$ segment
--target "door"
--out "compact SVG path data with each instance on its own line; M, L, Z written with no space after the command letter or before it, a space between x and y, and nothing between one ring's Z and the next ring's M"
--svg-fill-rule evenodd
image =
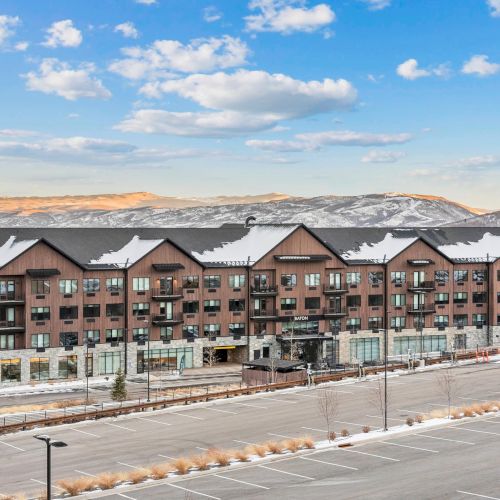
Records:
M161 302L160 305L160 313L161 315L165 315L165 319L169 320L173 319L173 302Z
M340 313L341 311L341 297L331 297L329 300L329 308L330 312L335 313Z
M341 273L330 273L329 278L329 286L334 289L339 290L341 289Z
M160 280L160 289L166 293L168 295L172 295L173 293L173 277L161 277Z
M414 271L413 276L413 282L414 286L418 286L425 281L425 272L423 271Z
M254 285L256 290L266 290L268 286L268 278L266 274L256 274L258 275L254 275Z

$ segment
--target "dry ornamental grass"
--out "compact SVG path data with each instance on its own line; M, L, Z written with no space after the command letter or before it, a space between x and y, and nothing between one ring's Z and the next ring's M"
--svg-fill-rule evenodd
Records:
M210 458L211 457L206 454L202 454L200 455L196 455L191 457L190 459L195 467L199 470L208 470L210 467Z
M191 461L185 458L182 457L177 459L173 462L173 466L174 466L178 474L183 475L188 474L189 470L193 465Z
M230 464L231 458L230 454L223 450L217 449L210 449L208 452L210 459L216 463L221 466L226 466Z

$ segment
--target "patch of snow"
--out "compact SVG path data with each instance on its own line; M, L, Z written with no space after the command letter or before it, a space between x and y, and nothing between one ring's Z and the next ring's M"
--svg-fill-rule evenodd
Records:
M484 258L489 255L491 257L498 257L500 254L500 236L491 234L489 231L483 234L481 239L477 241L459 242L449 245L442 245L438 247L439 250L451 258Z
M417 240L418 238L415 237L405 238L396 237L393 233L390 232L385 235L384 239L376 243L369 243L365 242L361 244L357 250L351 250L341 255L346 260L383 260L385 256L386 260L390 260Z
M0 268L4 266L10 262L15 258L38 242L40 239L24 240L17 240L16 236L10 236L8 240L0 247Z

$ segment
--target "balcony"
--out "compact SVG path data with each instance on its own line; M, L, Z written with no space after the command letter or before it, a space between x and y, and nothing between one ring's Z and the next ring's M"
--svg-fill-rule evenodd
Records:
M250 292L251 290L251 295L256 296L276 296L278 293L278 287L275 285L262 285L258 286L252 286Z
M158 326L169 326L177 324L183 323L183 317L182 313L175 313L171 315L162 314L164 315L153 315L152 321L153 325Z
M326 295L343 294L348 292L348 287L347 283L341 283L339 284L334 285L328 284L324 285L323 289L323 293Z
M345 307L335 307L331 308L327 307L326 309L325 307L323 313L326 318L341 317L346 316L347 312Z
M183 288L179 287L169 287L165 288L156 288L152 289L152 299L160 301L171 300L177 300L183 298Z
M24 322L20 321L0 321L0 333L21 333L25 331L25 327Z
M0 293L0 304L3 305L7 305L24 304L25 300L23 295L20 291L14 290L16 291L8 291L4 293Z
M257 309L251 310L250 315L251 319L257 319L255 320L266 319L277 319L279 315L278 311L275 309L267 308L269 309Z
M426 314L435 313L436 309L435 304L433 303L425 303L427 304L422 304L416 305L412 304L407 306L407 313L412 314Z
M418 292L431 291L436 289L436 285L434 281L427 281L413 282L413 281L407 283L407 287L408 291L413 292Z

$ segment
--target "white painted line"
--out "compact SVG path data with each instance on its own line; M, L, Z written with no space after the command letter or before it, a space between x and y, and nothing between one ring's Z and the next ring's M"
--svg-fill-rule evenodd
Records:
M290 436L283 435L279 434L271 433L266 433L271 436L279 437L287 439L295 439L294 437Z
M163 425L170 426L173 424L169 423L160 421L148 418L142 417L135 417L136 419L143 420L148 422L157 423Z
M136 432L136 429L133 429L122 426L116 424L108 423L104 423L104 425L112 426L115 427L120 428L124 430L127 430L132 432Z
M351 422L342 421L334 420L335 423L339 423L349 425L353 425L361 427L364 427L364 424L353 423Z
M403 409L396 409L396 411L407 413L422 414L422 415L426 413L427 412L422 412L418 411Z
M405 420L403 419L393 418L387 417L387 420L389 420L401 422L405 422ZM375 418L382 419L382 416L380 415L366 415L366 417L371 418Z
M393 377L388 377L388 386L390 382L390 384L399 385L408 385L407 383L403 383L398 381L398 383L390 379ZM370 382L378 382L378 379L371 379L366 382L372 383Z
M420 437L429 438L439 440L454 442L458 443L463 444L475 445L475 443L464 441L445 438L427 435L425 434L416 434Z
M117 462L118 464L131 468L140 470L142 468L140 467L139 467L125 463L121 462Z
M500 500L500 498L498 497L493 497L485 495L469 492L464 491L460 490L455 490L458 492L456 493L461 493L467 495L483 498L494 500Z
M221 500L220 498L216 497L206 494L198 492L197 491L182 487L172 483L163 483L165 484L172 487L180 489L184 491L198 495L205 497L210 498L214 500Z
M46 482L31 478L30 480L42 485L46 486L47 484ZM58 489L62 491L64 491L64 490L56 485L52 484L51 486L54 488Z
M234 402L232 404L243 406L256 408L263 409L267 409L267 407L260 406L256 405L242 403Z
M500 424L500 421L496 421L492 419L486 419L482 420L483 422L496 424ZM496 418L498 417L493 417Z
M159 457L166 458L172 460L176 460L176 458L175 457L167 456L162 454L158 454Z
M323 433L326 433L327 431L323 429L312 428L306 427L300 427L303 429L315 431Z
M383 456L360 451L356 450L352 450L345 448L339 448L340 450L351 453L356 453L374 457L383 459L396 462L400 462L400 460L398 459Z
M444 407L446 408L449 406L445 404L428 403L426 403L427 405L432 406Z
M271 397L265 396L261 397L255 399L264 400L269 400L279 402L294 404L297 404L297 402L295 401L279 399Z
M300 459L305 460L321 463L330 465L334 466L348 469L353 470L360 470L357 468L348 466L330 462L320 460L306 457L299 457Z
M299 396L304 397L317 399L318 397L317 395L313 395L298 393L293 393L295 396Z
M347 394L354 394L354 392L341 390L334 388L318 388L317 391L325 391Z
M132 500L137 500L133 497L131 497L126 495L122 493L117 493L118 496L126 498Z
M242 444L252 445L256 445L257 444L249 442L238 440L232 440L235 442Z
M434 453L438 453L440 452L436 450L432 450L424 448L416 447L408 445L401 444L387 441L380 441L381 444L385 444L395 446L413 449L420 451L422 451Z
M458 395L458 399L460 399L470 401L488 402L490 401L485 399L480 399L469 397L459 397Z
M75 469L74 471L77 473L81 474L85 476L93 477L97 477L96 475L92 474L79 470Z
M270 470L281 473L298 477L313 481L315 479L314 478L307 476L290 472L284 471L267 466L262 465L258 465L258 467L264 468Z
M100 436L86 431L84 431L77 429L73 428L69 428L69 430L70 430L84 434L99 438L100 438Z
M216 408L206 407L203 409L224 413L237 415L238 413L236 412L225 410L218 409Z
M194 447L197 449L203 451L208 451L208 450L207 448L199 447Z
M204 418L190 415L187 415L181 412L170 412L171 415L175 415L182 416L188 418L199 420L205 420Z
M482 433L491 435L495 435L500 436L500 433L491 432L489 431L485 431L473 429L466 428L462 426L458 427L459 426L450 426L449 428L453 429L470 431L471 432Z
M1 443L5 445L24 452L25 450L21 448L11 444L4 441L0 440L0 444Z
M251 486L263 489L269 490L271 488L252 483L236 479L229 477L223 476L218 474L214 474L214 476L219 478L228 480L232 481Z

